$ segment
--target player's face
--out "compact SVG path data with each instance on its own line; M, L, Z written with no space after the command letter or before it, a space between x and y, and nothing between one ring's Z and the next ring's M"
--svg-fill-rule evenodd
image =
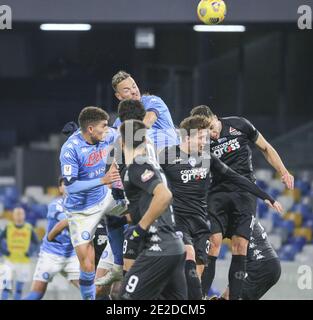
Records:
M189 146L191 153L202 153L205 145L207 144L209 136L209 131L206 129L200 129L202 130L198 130L198 132L190 137L189 140L190 146Z
M210 135L211 139L215 140L219 139L221 130L221 126L219 121L217 117L215 116L213 116L211 121L209 129L210 131Z
M89 127L90 138L93 144L95 144L103 140L105 137L108 131L108 122L107 120L103 120L94 125Z
M25 214L24 209L20 208L16 208L13 212L12 218L13 216L13 222L17 225L23 225L25 221Z
M117 86L115 96L120 100L132 99L135 100L140 100L141 96L139 89L136 83L133 78L129 77L128 78L120 82Z

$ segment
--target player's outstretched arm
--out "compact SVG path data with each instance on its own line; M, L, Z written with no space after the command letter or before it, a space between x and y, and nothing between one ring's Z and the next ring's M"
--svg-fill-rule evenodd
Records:
M272 147L270 143L268 143L264 137L259 133L258 137L255 143L257 147L261 150L264 156L271 166L280 174L282 181L286 186L289 190L294 188L294 178L288 171L284 165L279 155L276 150Z
M57 235L61 233L63 230L69 226L68 221L69 220L65 219L63 220L62 220L55 225L48 234L47 237L48 241L53 241Z
M157 117L156 113L152 111L148 111L145 116L143 120L144 124L148 127L146 128L151 128L153 124L154 124L157 119Z
M229 181L241 188L244 191L246 191L265 201L272 208L281 214L283 213L283 209L280 203L274 200L271 196L261 189L254 183L237 173L224 163L213 155L211 155L212 159L211 169L213 173L216 173L224 177L224 179Z

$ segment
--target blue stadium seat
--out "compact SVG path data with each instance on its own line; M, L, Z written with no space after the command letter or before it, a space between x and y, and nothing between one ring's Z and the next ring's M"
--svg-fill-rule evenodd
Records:
M304 220L305 220L310 217L313 217L312 209L309 205L301 203L298 203L294 205L290 211L297 212L301 212L302 215Z
M279 252L279 258L284 261L293 261L295 257L295 256L299 251L298 247L296 245L292 244L286 244L288 245L284 245Z
M278 189L272 188L268 188L267 191L275 200L281 193Z
M272 216L273 227L275 228L279 227L284 220L283 219L280 215L281 214L275 213L273 213Z
M283 220L280 225L280 227L284 228L289 231L288 232L289 235L293 233L295 226L295 225L294 221L290 220Z
M258 201L258 209L257 207L258 217L262 219L263 219L267 217L269 212L268 211L268 206L263 202L265 201Z
M304 237L298 236L296 237L292 237L290 243L299 250L298 251L298 252L302 251L303 246L306 244L306 239Z
M257 180L256 183L258 187L264 190L266 190L268 187L267 183L265 181L261 180Z
M310 194L311 188L310 183L307 181L300 180L296 180L295 183L295 188L297 188L301 191L301 195L304 196L306 196Z

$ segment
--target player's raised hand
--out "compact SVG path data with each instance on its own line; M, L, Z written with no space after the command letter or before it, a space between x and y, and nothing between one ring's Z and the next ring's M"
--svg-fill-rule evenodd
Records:
M102 179L102 183L106 185L107 184L112 184L113 182L120 181L121 179L118 169L114 166L111 166L111 168L109 170Z
M268 206L282 215L284 212L284 210L280 202L276 201L275 201L273 205L269 200L265 200L265 202Z
M281 178L281 181L285 184L288 189L294 189L294 179L293 175L291 175L287 170L286 173L283 174Z

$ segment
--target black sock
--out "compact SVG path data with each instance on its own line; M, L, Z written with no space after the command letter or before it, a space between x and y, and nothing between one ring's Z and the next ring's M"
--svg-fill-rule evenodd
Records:
M243 281L245 277L246 271L246 256L242 255L233 255L229 271L229 300L237 300L241 299L242 289L243 285Z
M208 292L212 285L215 275L215 269L217 257L213 256L208 256L208 264L206 265L202 274L201 280L202 292L203 297L205 297L208 293Z
M201 300L202 298L201 285L200 280L197 274L196 266L195 262L191 260L187 260L185 263L185 273L187 285L188 293L188 300Z

